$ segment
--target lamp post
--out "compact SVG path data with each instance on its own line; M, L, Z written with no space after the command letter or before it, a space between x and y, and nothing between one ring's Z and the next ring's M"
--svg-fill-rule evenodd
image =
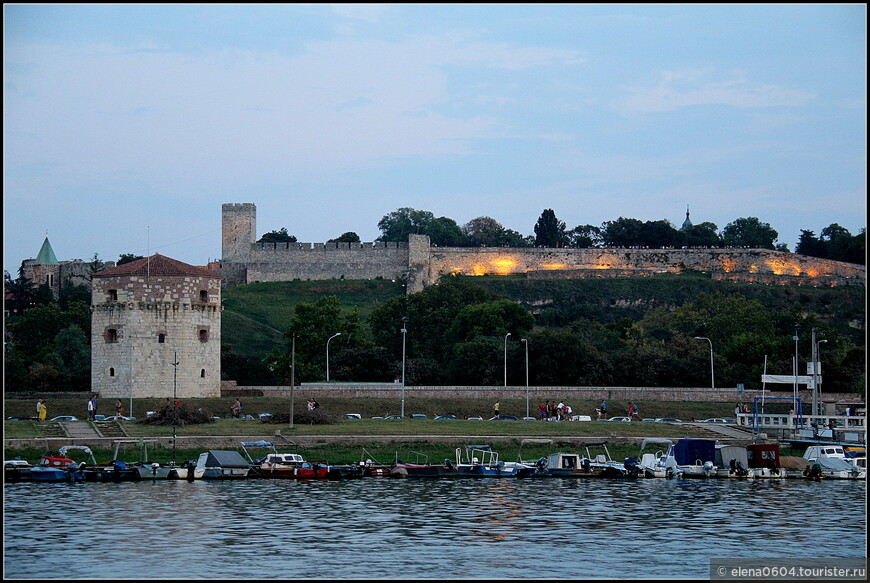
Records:
M177 367L179 364L177 357L177 350L174 353L174 360L170 364L174 367L173 372L173 454L172 461L175 462L176 446L176 432L178 412L177 389Z
M336 337L342 334L339 332L330 337L327 341L326 346L326 382L329 383L329 342Z
M522 338L521 341L524 345L525 353L525 365L526 387L526 417L530 417L529 402L529 378L528 355L528 341L526 338Z
M406 359L406 345L407 323L410 319L406 316L402 318L402 326L401 330L402 336L402 387L401 410L401 416L404 420L405 412L405 381Z
M715 389L714 368L714 357L712 341L706 337L694 337L694 339L701 340L706 340L709 342L710 346L711 373L711 389Z
M799 338L798 331L800 327L800 324L795 324L795 332L793 338L795 342L795 350L794 365L793 369L794 373L793 398L793 409L797 415L798 376L798 342Z
M505 336L504 341L504 386L507 387L507 338L512 335L509 331Z
M296 336L294 333L292 337L291 360L291 402L289 426L292 430L294 426L295 404L294 392L295 384L295 340Z
M828 342L826 339L815 341L815 327L812 330L812 353L813 397L813 415L821 415L821 388L820 390L821 378L819 344Z

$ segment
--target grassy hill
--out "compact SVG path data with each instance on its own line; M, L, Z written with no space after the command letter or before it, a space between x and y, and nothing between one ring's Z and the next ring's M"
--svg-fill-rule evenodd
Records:
M675 307L692 300L700 293L740 294L758 301L767 308L776 309L797 305L803 310L817 313L826 323L863 347L866 318L866 287L819 288L790 286L771 286L715 281L702 274L687 273L651 277L560 280L530 280L523 276L486 276L472 278L476 284L517 301L536 315L538 326L562 326L582 316L600 322L612 322L625 317L638 320L647 310L662 306ZM245 356L260 357L282 340L282 335L293 315L295 306L301 302L312 303L324 295L335 295L345 309L357 311L363 322L375 307L406 292L403 283L386 280L328 280L260 283L223 289L222 333L224 345L230 345L235 353Z

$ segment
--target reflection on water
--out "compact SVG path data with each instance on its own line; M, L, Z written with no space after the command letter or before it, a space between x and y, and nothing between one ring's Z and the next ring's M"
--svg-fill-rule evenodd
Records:
M641 578L708 578L710 557L866 557L866 483L839 481L640 480L634 481L551 479L532 480L484 479L398 480L376 479L302 482L286 480L48 484L5 484L4 489L4 574L6 578L577 578L588 577ZM816 555L811 545L821 545Z

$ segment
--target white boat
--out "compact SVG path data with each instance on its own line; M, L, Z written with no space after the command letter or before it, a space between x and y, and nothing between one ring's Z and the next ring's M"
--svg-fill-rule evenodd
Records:
M809 446L802 457L811 464L809 473L827 479L866 479L866 469L859 466L848 459L842 446L833 444L829 445L817 445Z
M680 472L683 478L711 478L715 471L715 441L706 439L682 438L672 445L665 460L665 467Z
M665 462L670 451L673 445L673 441L665 438L647 438L642 441L639 454L638 466L646 478L675 478L681 475L679 468L675 466L667 467ZM662 446L662 449L658 449L654 452L644 451L649 445L656 446Z
M193 479L242 479L247 478L250 468L249 464L238 451L226 450L210 450L200 454L194 469Z

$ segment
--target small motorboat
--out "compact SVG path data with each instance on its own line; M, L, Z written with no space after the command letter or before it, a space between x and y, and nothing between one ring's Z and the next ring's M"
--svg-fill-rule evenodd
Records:
M33 481L40 482L71 482L82 481L84 478L84 474L81 468L86 464L77 462L65 454L71 446L64 446L58 449L58 453L47 451L42 455L37 465L31 468L31 476ZM83 448L90 454L93 461L93 455L89 448Z
M642 441L640 451L638 455L639 460L637 464L643 474L647 478L675 478L680 476L681 472L676 466L667 467L665 462L673 444L672 440L665 438L647 438ZM657 449L654 453L646 450L648 445L659 446L663 446L663 449Z
M244 479L248 477L251 467L248 461L243 458L237 451L225 450L209 450L200 454L194 467L192 477L189 472L186 479Z
M463 457L463 448L456 448L456 460L455 464L445 460L445 466L449 469L445 476L468 477L531 477L536 467L520 462L507 462L499 459L499 454L491 449L490 445L465 445Z
M330 467L326 462L318 460L310 462L305 460L302 455L295 453L279 453L272 443L263 441L255 442L242 442L241 445L244 452L250 469L249 476L261 478L310 479L324 479L329 477ZM266 448L271 450L265 457L255 460L248 450L250 448ZM333 477L350 477L340 475L340 470L336 465Z
M829 479L866 479L866 470L851 462L842 446L833 444L829 445L817 445L808 447L802 457L811 464L807 474L815 474L822 478Z
M642 477L643 473L635 458L628 458L623 462L613 461L605 443L592 443L585 446L589 466L592 471L596 473L598 477L609 478L633 478ZM594 454L590 452L590 448L599 448L604 452Z
M672 445L665 460L665 468L674 468L681 473L682 478L710 478L716 473L715 458L715 441L707 439L687 438L682 438Z

